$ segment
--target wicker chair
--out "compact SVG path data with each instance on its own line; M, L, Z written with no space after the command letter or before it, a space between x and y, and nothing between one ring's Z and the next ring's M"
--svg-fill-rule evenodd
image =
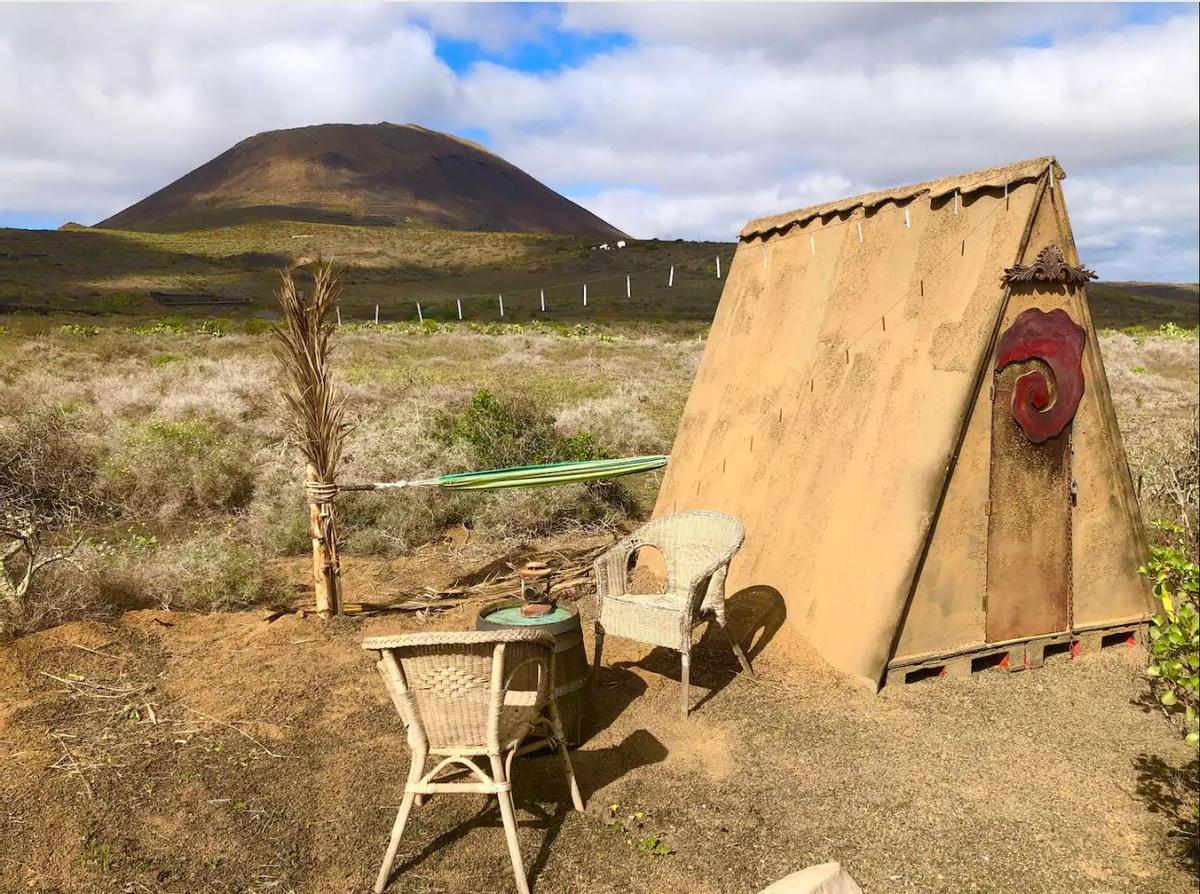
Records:
M593 677L599 672L605 635L614 635L680 651L682 666L682 713L686 717L689 710L689 675L693 628L703 620L715 620L726 633L724 586L729 564L744 540L744 527L738 519L718 512L697 510L667 516L651 522L598 558L594 563L599 613L595 628L596 636ZM663 553L667 576L667 592L659 595L627 594L629 565L636 551L647 545ZM730 636L734 651L744 671L753 677L752 669L740 645Z
M411 808L432 793L482 793L497 796L518 892L530 894L520 855L511 789L511 763L516 753L542 747L543 741L522 748L523 740L536 731L558 746L576 810L584 808L566 747L562 725L554 698L553 663L554 639L550 634L536 630L512 629L508 630L432 633L366 638L362 647L379 653L378 668L406 728L412 759L402 800L374 890L378 894L384 891ZM469 773L470 781L448 782L434 779L447 770ZM429 772L424 771L429 757L441 758ZM475 759L485 757L490 761L490 774Z

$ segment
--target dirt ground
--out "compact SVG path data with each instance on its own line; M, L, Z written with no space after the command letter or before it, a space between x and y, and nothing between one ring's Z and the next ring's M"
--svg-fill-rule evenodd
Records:
M719 632L704 633L693 661L692 717L678 717L679 659L665 651L609 638L596 698L597 730L573 755L588 810L572 812L558 762L548 756L519 758L514 773L521 844L535 892L695 894L754 892L787 873L820 861L839 859L868 892L1183 892L1196 890L1195 755L1144 700L1141 650L1124 646L1017 674L993 669L966 678L929 680L872 695L850 687L784 626L779 604L760 592L743 592L730 597L731 625L750 653L760 679L745 678ZM112 623L73 623L0 646L0 892L119 892L131 894L367 892L376 872L402 790L407 754L400 724L361 641L363 634L471 626L477 605L468 604L431 618L394 614L322 622L313 617L135 611ZM389 891L500 892L513 890L498 810L482 796L438 796L413 813ZM354 593L388 590L422 573L437 585L478 564L479 556L445 545L398 563L349 564L347 585ZM658 837L673 853L653 856L636 844L639 837ZM638 812L645 817L631 835L610 823ZM578 601L588 632L593 603Z

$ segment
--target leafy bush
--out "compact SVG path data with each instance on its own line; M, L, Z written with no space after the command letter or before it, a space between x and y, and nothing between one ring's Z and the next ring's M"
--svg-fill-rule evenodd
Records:
M58 327L58 332L65 335L87 338L98 336L101 329L97 326L78 324L63 324Z
M604 459L613 457L590 432L582 431L568 437L557 430L554 417L531 399L521 396L498 396L485 389L478 392L460 412L445 411L435 422L434 437L449 447L459 448L470 460L467 470ZM573 485L533 490L498 491L486 497L467 521L480 522L499 536L544 534L573 524L584 525L608 523L637 512L638 506L629 491L619 480L601 480Z
M1181 340L1193 340L1197 338L1197 329L1187 329L1172 322L1167 322L1154 329L1141 324L1135 324L1123 327L1120 331L1131 337L1139 344L1143 343L1147 337Z
M267 562L268 557L260 545L248 539L238 527L231 525L219 531L197 531L178 546L161 551L159 565L168 574L155 590L161 608L206 611L236 611L259 605L286 601L286 584Z
M610 458L587 431L567 438L556 431L554 418L533 401L523 397L507 397L502 399L484 389L477 392L463 412L444 412L435 423L435 436L448 445L462 445L467 447L477 468L494 468L545 463L592 460Z
M1200 707L1200 575L1197 564L1186 555L1182 541L1182 528L1170 522L1156 522L1155 527L1176 542L1171 544L1152 546L1149 562L1138 570L1151 581L1161 609L1153 616L1150 631L1151 646L1148 673L1159 701L1176 717L1180 715L1187 742L1193 746L1200 742L1200 723L1197 718Z
M207 335L211 337L223 337L229 328L230 320L209 318L196 322L189 322L182 317L174 316L156 320L133 327L133 333L142 336L153 336L164 335L179 336L191 334Z
M178 421L155 419L134 427L127 434L120 450L109 457L102 470L102 481L114 500L126 511L153 513L163 517L209 511L228 511L244 507L252 495L254 484L249 450L244 441L223 436L215 423L202 417Z
M267 549L247 532L240 520L222 529L192 529L183 539L160 545L157 539L138 539L115 546L106 544L96 552L102 557L89 574L99 590L100 603L112 610L158 607L165 610L218 611L236 611L259 605L285 603L288 595L286 583L271 566Z

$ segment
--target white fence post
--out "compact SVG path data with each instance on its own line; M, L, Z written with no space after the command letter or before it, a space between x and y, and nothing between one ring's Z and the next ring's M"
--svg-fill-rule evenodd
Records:
M417 311L418 315L419 323L423 324L424 321L422 309L420 302L416 302Z
M462 306L461 299L456 299L456 303L458 320L461 321L463 318Z
M498 297L499 310L499 314L502 318L504 315L504 308L503 297L501 293Z
M668 287L672 287L674 278L674 265L671 265L669 273L668 283Z
M540 308L542 313L545 313L546 309L545 296L544 289L540 289Z

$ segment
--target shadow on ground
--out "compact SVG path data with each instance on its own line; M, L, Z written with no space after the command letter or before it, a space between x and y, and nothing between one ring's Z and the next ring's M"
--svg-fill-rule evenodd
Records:
M1171 824L1165 845L1169 858L1182 868L1194 874L1200 872L1200 826L1198 822L1197 792L1200 788L1200 760L1195 758L1181 765L1169 763L1157 755L1142 753L1135 759L1134 766L1137 772L1137 797L1144 802L1150 812L1165 815Z
M776 589L766 586L752 586L739 591L727 599L726 607L729 636L734 638L743 649L752 665L782 627L786 616L786 607L781 595ZM741 672L729 639L716 623L710 621L704 629L699 641L693 647L690 683L707 691L690 706L692 711L699 709L732 682ZM613 665L614 669L635 665L648 671L677 681L681 681L681 659L678 651L656 646L644 659L635 663L624 662Z
M538 849L528 866L527 875L532 887L547 863L564 822L573 810L559 757L556 752L543 751L514 760L513 768L513 792L520 826L534 828L542 833ZM663 761L669 753L662 743L646 729L638 729L627 735L619 744L591 750L581 748L571 751L572 763L585 804L598 792L635 769ZM646 683L629 671L619 668L608 668L595 695L592 730L596 732L608 728L646 689ZM391 877L393 881L434 854L458 841L477 828L502 826L497 801L490 797L475 815L426 843L418 853L393 869ZM524 821L520 811L535 815L532 823ZM438 795L427 800L424 810L438 801Z

